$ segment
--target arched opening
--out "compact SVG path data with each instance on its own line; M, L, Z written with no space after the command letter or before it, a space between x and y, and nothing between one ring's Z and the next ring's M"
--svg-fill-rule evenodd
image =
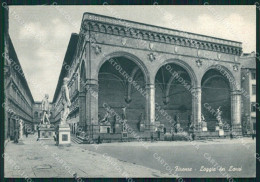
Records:
M181 66L177 64L173 63L168 63L160 68L157 73L155 79L155 122L160 123L162 129L163 127L163 132L167 133L178 132L177 128L181 128L184 131L188 131L192 120L192 96L191 91L193 83L190 74Z
M114 113L107 112L108 105L122 120L126 116L127 123L134 131L138 131L138 124L141 115L145 115L145 108L146 102L145 91L146 81L145 76L142 70L135 61L126 57L122 56L116 56L105 61L100 68L98 75L98 83L99 87L98 98L98 118L100 124L105 123L112 126L109 130L112 133L117 133L117 127L115 130L116 118Z
M204 75L201 82L202 92L202 114L204 117L207 124L208 131L215 131L215 127L218 123L217 115L217 109L219 108L221 112L221 116L222 122L224 125L224 129L229 129L226 127L231 126L231 91L230 84L227 78L223 76L220 72L214 69L209 69Z

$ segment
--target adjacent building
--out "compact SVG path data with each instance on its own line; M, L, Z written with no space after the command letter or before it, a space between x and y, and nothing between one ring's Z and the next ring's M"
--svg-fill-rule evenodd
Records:
M5 101L4 105L5 111L5 137L8 138L13 139L14 135L14 131L18 126L21 121L23 123L24 131L27 128L31 130L33 129L33 110L34 100L28 85L24 74L21 66L18 59L14 48L11 40L9 36L6 36L7 46L5 50L5 66L4 70L5 70L4 74L5 92Z
M249 54L243 54L241 57L241 65L242 63L241 72L241 85L243 90L242 103L242 107L241 111L242 117L243 134L251 134L256 132L256 110L260 108L258 103L256 103L256 54L253 52Z

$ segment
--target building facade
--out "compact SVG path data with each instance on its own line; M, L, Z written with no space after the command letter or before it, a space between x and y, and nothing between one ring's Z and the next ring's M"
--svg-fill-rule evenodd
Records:
M242 110L241 115L242 113L242 118L243 134L252 134L256 132L256 110L260 108L258 103L257 105L256 100L256 56L254 52L250 54L243 54L241 63L242 63L241 74L241 82L242 90L244 90L249 94L243 97L242 96L242 101L243 105L242 106Z
M8 138L13 139L14 135L14 130L18 127L20 122L22 122L24 130L26 129L31 130L33 129L33 108L34 100L31 93L20 64L11 40L9 36L7 36L7 41L8 41L4 56L5 56L5 70L4 74L5 82L5 100L4 104L5 112L5 137Z
M206 120L208 131L203 134L210 135L215 132L215 128L217 121L217 110L221 109L221 116L227 131L231 130L238 135L242 135L241 105L244 95L248 94L246 90L241 88L242 63L244 59L242 55L242 43L234 41L222 39L154 26L90 13L84 13L79 34L72 34L65 57L53 101L55 123L59 122L62 107L60 90L63 78L68 76L71 101L69 120L74 132L79 130L94 140L99 136L103 138L122 138L122 132L128 133L130 138L132 132L127 131L121 121L123 117L127 122L129 128L143 138L149 138L150 134L162 128L163 133L170 133L177 124L184 131L188 132L191 122L198 135L202 134L201 128L202 118ZM106 124L108 130L103 130Z

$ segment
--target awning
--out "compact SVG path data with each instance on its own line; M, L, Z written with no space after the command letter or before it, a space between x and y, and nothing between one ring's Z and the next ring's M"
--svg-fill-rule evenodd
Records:
M68 124L78 123L79 121L79 117L75 117L77 118L71 118L68 120L67 121Z

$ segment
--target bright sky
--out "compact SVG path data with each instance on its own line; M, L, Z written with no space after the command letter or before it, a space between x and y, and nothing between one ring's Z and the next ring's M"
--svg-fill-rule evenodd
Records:
M35 101L41 101L45 93L49 93L50 101L52 101L63 61L70 37L71 33L79 33L82 17L84 12L89 12L130 20L160 26L211 36L243 42L243 52L251 52L256 50L256 25L255 6L211 6L207 5L197 6L163 6L159 5L143 6L118 6L102 5L100 6L58 6L58 9L53 6L11 6L9 12L9 32L21 65Z

